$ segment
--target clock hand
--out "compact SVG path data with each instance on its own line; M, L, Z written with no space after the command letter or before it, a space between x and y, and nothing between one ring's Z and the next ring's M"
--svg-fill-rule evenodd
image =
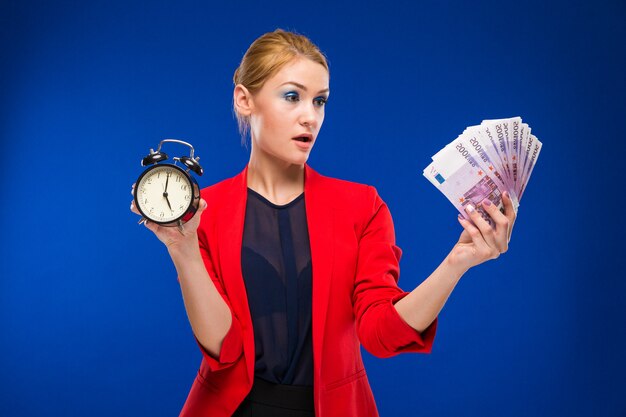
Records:
M168 197L167 189L168 187L169 178L170 174L168 173L166 176L166 182L163 195L166 200L167 204L171 211L173 211L170 203Z

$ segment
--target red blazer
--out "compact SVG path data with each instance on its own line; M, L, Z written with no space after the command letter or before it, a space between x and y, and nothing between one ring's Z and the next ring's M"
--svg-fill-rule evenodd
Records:
M361 357L360 344L373 355L383 358L406 352L430 353L438 320L421 334L408 325L398 314L393 304L408 294L397 286L401 249L396 245L392 216L374 187L322 176L305 164L304 194L312 261L312 332L314 367L314 400L316 417L376 417L378 412ZM241 173L202 190L202 196L208 203L198 230L200 248L207 271L232 313L232 325L225 338L218 359L211 356L197 341L203 355L201 366L180 415L182 417L231 416L252 388L254 374L255 350L253 329L241 267L241 251L247 192L247 166Z

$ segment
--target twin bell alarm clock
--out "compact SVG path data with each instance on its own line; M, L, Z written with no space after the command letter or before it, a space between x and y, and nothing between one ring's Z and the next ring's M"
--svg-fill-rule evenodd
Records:
M180 232L183 233L183 224L190 220L197 211L200 200L200 190L196 179L191 175L190 171L200 176L204 173L198 162L199 157L194 157L194 149L191 144L177 139L165 139L160 142L156 151L150 148L150 153L142 159L141 166L148 167L137 179L133 192L135 205L142 216L140 224L148 220L162 226L172 227L177 226ZM164 143L176 143L190 147L190 156L173 157L174 163L165 163L169 156L161 150Z

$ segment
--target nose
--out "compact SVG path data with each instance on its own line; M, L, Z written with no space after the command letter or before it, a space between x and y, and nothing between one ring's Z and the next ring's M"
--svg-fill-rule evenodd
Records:
M302 111L300 115L300 125L307 126L314 129L316 126L318 117L318 113L313 102L303 106Z

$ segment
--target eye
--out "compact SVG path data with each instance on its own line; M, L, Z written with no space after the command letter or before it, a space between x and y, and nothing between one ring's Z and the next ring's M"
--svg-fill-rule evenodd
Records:
M327 103L328 99L325 97L318 97L314 99L314 103L318 106L321 107L325 105Z
M299 95L297 92L293 91L292 91L284 94L284 98L289 102L295 102L299 101Z

